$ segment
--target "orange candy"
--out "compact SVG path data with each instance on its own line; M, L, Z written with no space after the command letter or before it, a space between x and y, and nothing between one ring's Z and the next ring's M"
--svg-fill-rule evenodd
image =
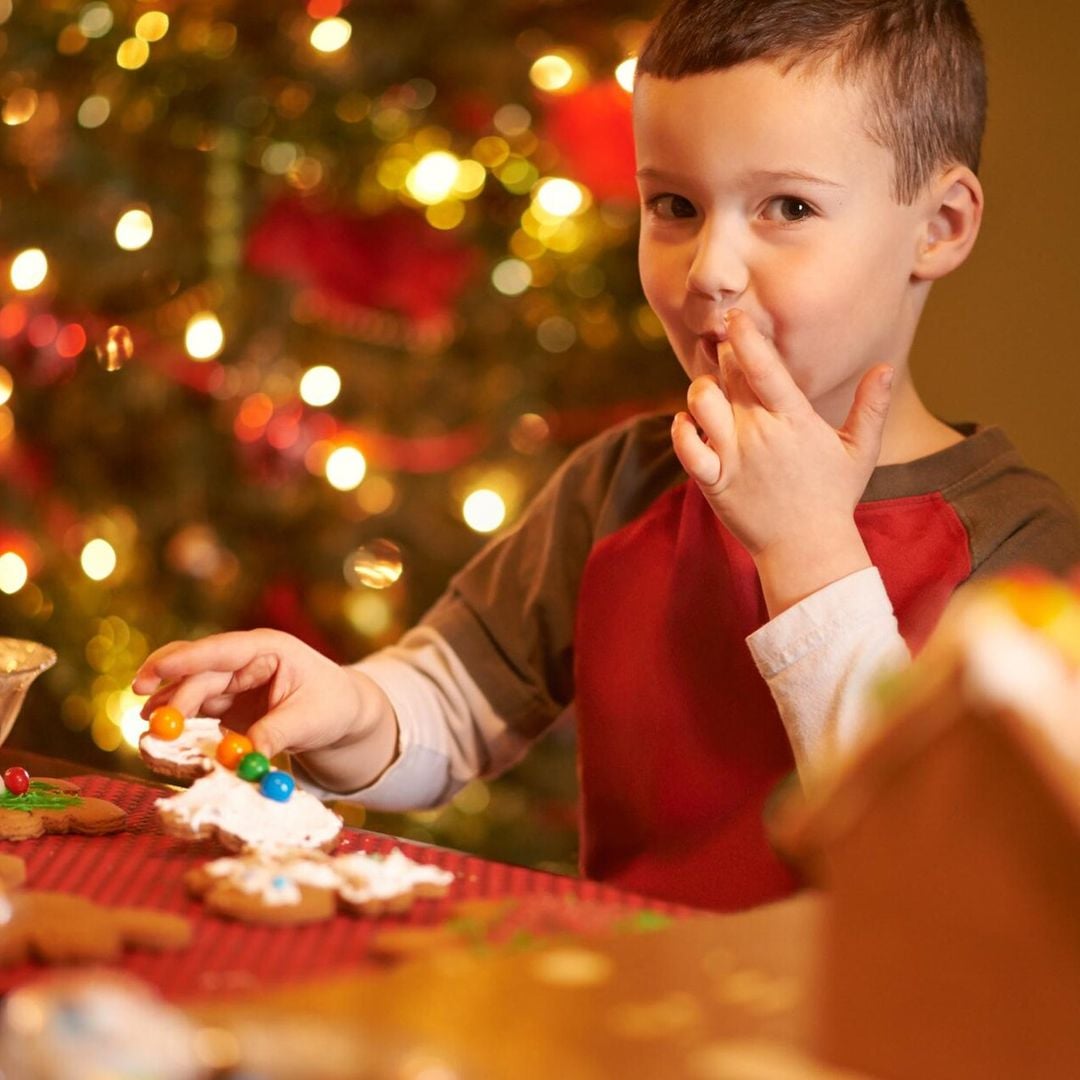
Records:
M157 738L164 740L175 740L181 735L184 729L184 718L182 713L173 706L162 706L155 709L151 714L149 720L149 729L151 734Z
M221 764L230 769L235 769L242 758L253 751L253 745L250 739L239 733L225 730L216 750L216 758Z

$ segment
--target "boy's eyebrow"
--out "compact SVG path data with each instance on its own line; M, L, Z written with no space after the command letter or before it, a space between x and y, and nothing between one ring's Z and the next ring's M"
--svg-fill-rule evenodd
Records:
M797 169L784 169L780 170L757 170L746 175L752 182L778 182L790 180L835 188L840 188L845 185L820 176Z
M797 169L781 169L779 170L757 170L744 174L744 181L751 184L774 183L793 181L831 188L843 188L843 184ZM636 175L640 178L674 182L678 182L679 178L662 170L649 167L638 169Z

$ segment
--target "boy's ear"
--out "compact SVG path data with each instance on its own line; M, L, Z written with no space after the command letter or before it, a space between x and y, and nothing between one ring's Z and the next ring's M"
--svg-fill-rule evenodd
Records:
M969 167L957 165L949 169L930 184L925 196L927 213L923 220L913 272L915 280L933 281L948 274L965 260L974 244L981 223L984 201L981 183Z

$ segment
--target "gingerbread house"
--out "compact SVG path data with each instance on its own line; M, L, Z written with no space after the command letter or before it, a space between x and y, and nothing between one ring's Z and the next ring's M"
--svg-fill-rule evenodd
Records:
M785 844L823 874L830 898L821 948L818 1051L825 1060L878 1077L931 1080L1080 1076L1080 667L1080 597L1055 581L1011 581L979 588L955 606L883 711L881 726L830 785L789 820Z

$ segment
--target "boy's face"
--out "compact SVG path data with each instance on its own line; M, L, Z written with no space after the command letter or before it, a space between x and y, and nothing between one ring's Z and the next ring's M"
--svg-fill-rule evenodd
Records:
M912 275L925 217L925 200L902 206L892 197L893 155L869 138L863 126L863 92L857 84L839 82L825 66L813 74L797 68L785 74L771 62L751 61L728 70L670 80L641 75L635 90L635 133L643 211L639 256L643 289L689 377L717 371L717 351L724 339L722 314L733 306L744 310L773 344L818 412L837 425L844 421L858 377L876 362L904 366L925 291Z

